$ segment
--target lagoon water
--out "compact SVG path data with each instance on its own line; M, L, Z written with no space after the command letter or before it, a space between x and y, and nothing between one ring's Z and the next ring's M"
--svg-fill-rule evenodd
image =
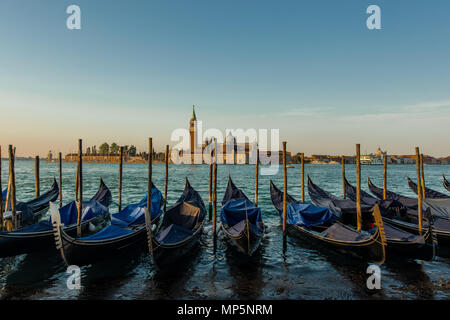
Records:
M0 259L0 297L15 299L450 299L450 259L438 257L432 262L388 262L381 266L381 290L371 291L366 288L367 264L354 261L339 255L331 255L303 246L301 242L288 236L286 252L282 250L282 231L279 217L271 203L269 191L269 180L273 179L276 185L282 187L282 172L281 167L277 175L271 176L260 176L259 203L268 229L260 249L251 262L243 261L219 234L216 251L213 247L211 222L207 222L200 247L193 252L189 262L177 266L175 272L162 273L154 268L150 256L145 252L134 256L118 257L81 268L81 290L69 290L66 284L69 274L57 251L52 249L32 254ZM169 165L168 205L174 204L184 188L184 178L188 177L193 187L201 193L206 206L208 201L208 165ZM117 210L118 165L85 163L83 167L83 186L85 199L89 198L97 191L100 176L112 191L113 203L110 208L111 213ZM218 170L218 211L229 173L236 185L244 190L249 198L253 199L255 166L219 165ZM136 202L144 196L147 186L147 166L143 164L126 164L124 168L122 205ZM342 195L341 169L340 165L305 165L305 171L318 185L337 195ZM16 164L17 201L25 201L34 198L34 161L18 160ZM406 173L415 180L415 165L393 165L388 167L388 189L413 197L405 177ZM445 193L442 184L442 172L450 176L450 166L425 165L426 186ZM63 163L63 198L65 204L73 200L76 164ZM48 163L41 161L41 192L45 192L51 185L54 177L58 178L58 167L56 163ZM382 187L382 166L362 166L362 188L367 191L367 176L377 185ZM288 169L288 192L300 200L300 165ZM164 165L153 166L153 181L162 192L164 187ZM348 181L355 183L355 165L346 165ZM7 161L3 161L2 183L4 188L7 180ZM309 200L306 188L305 196Z

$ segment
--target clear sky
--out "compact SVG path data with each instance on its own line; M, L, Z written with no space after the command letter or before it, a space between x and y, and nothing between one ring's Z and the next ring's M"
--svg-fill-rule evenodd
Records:
M85 145L98 145L105 141L145 148L147 136L153 136L157 151L170 142L170 134L175 128L187 127L193 103L205 128L280 128L280 140L287 140L289 152L354 154L355 143L361 143L362 151L374 152L379 145L392 154L412 154L417 144L423 153L441 156L450 154L450 4L449 0L417 1L313 0L309 1L221 0L130 0L126 1L94 0L1 0L0 5L0 143L5 153L7 144L16 144L18 156L39 154L44 155L50 150L66 152L77 150L77 138L83 138ZM82 30L66 29L66 7L72 4L81 6ZM382 12L382 30L368 30L366 8L372 4L380 5Z

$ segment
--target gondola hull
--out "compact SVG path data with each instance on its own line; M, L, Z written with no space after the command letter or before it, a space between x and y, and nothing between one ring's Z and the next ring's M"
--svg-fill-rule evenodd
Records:
M291 225L289 225L287 230L289 234L308 243L313 243L322 247L340 252L371 261L379 261L381 253L379 246L373 243L367 246L340 244L330 242L328 243L320 240L307 230L302 227ZM433 260L435 253L435 248L431 234L429 232L425 238L426 242L422 244L409 243L389 241L386 247L386 257L388 260L398 258L400 255L402 258L417 259L429 261Z
M446 257L450 257L450 230L449 219L438 217L434 217L433 222L434 220L433 232L435 236L437 243L435 253L437 256ZM420 234L418 224L391 218L389 217L383 216L383 220L392 225L416 235ZM400 203L401 202L408 204L412 201L417 201L414 199L405 197L400 195L393 192L388 191L388 195L396 199L400 199ZM368 184L369 188L374 195L380 198L382 190L376 186L368 178ZM441 223L439 227L439 221L443 222L448 226L443 228ZM423 229L423 232L427 232L426 222Z
M229 175L228 183L222 203L222 207L220 215L221 224L221 228L231 244L236 248L238 252L250 257L259 248L264 232L264 226L261 215L261 210L251 201L248 198L243 191L235 186Z
M32 200L27 202L23 202L19 201L16 205L16 210L22 212L22 218L21 225L24 226L30 225L38 222L47 211L49 206L49 202L53 202L58 198L59 192L59 188L57 183L55 179L54 180L51 189ZM11 214L9 210L6 215L3 216L5 220L11 219ZM2 210L4 210L5 203L6 199L4 197L2 205Z
M287 208L296 214L288 215L287 213L286 220L291 222L286 224L288 233L293 237L301 240L303 244L311 248L323 250L329 253L334 253L342 254L374 263L383 264L385 260L385 242L383 226L379 209L376 207L373 214L376 227L372 233L358 231L354 228L336 220L334 211L320 206L312 207L308 214L310 204L301 203L302 207L297 205L299 202L286 193ZM272 202L277 210L281 217L283 210L284 193L280 190L270 180L270 190Z
M203 200L200 195L190 184L186 177L185 189L176 203L164 213L163 220L156 232L152 233L153 249L153 261L160 272L171 271L180 265L191 260L194 250L199 244L203 232L204 220L206 216L206 211Z
M328 241L325 239L316 235L303 227L295 225L287 225L287 231L289 235L300 240L309 246L333 253L339 253L345 255L349 255L355 258L375 263L383 263L385 258L385 254L381 239L376 236L364 242L353 243L342 241Z
M446 199L450 198L450 195L447 195L429 188L425 186L425 198L436 199ZM409 177L407 177L408 185L413 192L417 195L417 184L412 181Z
M236 236L229 234L224 226L222 224L222 231L226 234L228 239L237 250L239 252L243 254L248 256L252 256L259 247L262 240L263 233L257 234L250 229L250 235L248 238L245 231Z
M21 232L19 229L13 232L0 232L0 257L5 257L45 250L48 249L54 249L54 237L51 225L49 229L43 230ZM111 192L101 178L100 180L100 185L98 190L90 201L96 201L107 208L111 204L112 200ZM89 233L89 225L99 226L103 225L109 220L110 216L109 214L100 215L86 221L81 221L81 227L82 233ZM67 234L75 236L77 231L77 224L64 227L64 229ZM55 189L55 181L52 189Z
M59 188L58 184L54 178L53 184L50 190L36 198L26 203L32 210L33 212L34 213L38 215L43 213L48 210L49 204L49 202L54 202L58 198L59 192Z
M50 249L54 249L54 237L52 229L39 232L8 232L0 233L0 258L39 251ZM81 225L82 233L88 233L90 223L97 226L106 223L109 215L99 216L87 221L84 221ZM64 229L66 233L72 236L75 236L77 232L77 226L73 225Z
M422 232L425 232L424 236L426 240L426 245L416 249L418 251L410 250L406 250L413 255L415 251L418 255L422 253L425 257L430 254L424 251L431 251L432 242L435 242L435 255L445 257L450 257L450 233L434 229L433 228L434 238L429 231L428 228L424 228ZM389 224L416 235L420 235L419 229L417 224L414 224L395 219L391 219L383 216L383 221ZM405 250L408 247L404 246ZM432 260L430 259L422 259L425 260Z
M404 258L413 260L416 259L422 260L429 261L433 260L436 254L437 246L437 241L433 237L432 232L427 232L424 236L425 243L412 243L400 241L396 241L391 239L387 239L386 255L389 260L399 258L404 259Z
M107 239L103 241L81 241L74 238L64 232L61 233L62 246L64 250L64 259L68 265L76 265L81 266L94 263L112 257L116 257L126 255L130 255L141 252L147 248L147 235L145 225L136 227L136 231L128 235L119 238L111 239ZM152 222L152 224L159 224L160 216Z
M386 254L389 259L396 258L407 259L412 260L416 259L425 260L432 260L436 253L436 242L433 238L432 232L429 232L422 237L417 237L418 233L413 232L400 228L395 224L391 224L391 219L387 219L383 215L382 220L385 225L386 243L387 241ZM345 180L345 186L349 199L345 200L341 200L322 189L317 186L309 179L308 184L310 195L313 199L313 203L317 201L327 200L325 203L330 206L335 205L340 208L356 207L356 203L355 199L356 189ZM364 210L369 212L371 207L377 204L383 205L378 200L374 199L369 203L362 203L368 207ZM362 198L368 200L372 200L371 196L362 191Z
M446 178L444 174L443 176L443 185L446 190L450 192L450 182L446 180Z
M389 237L389 232L385 230L387 235L386 242L387 240L386 254L389 259L395 258L401 256L402 258L413 259L428 260L428 261L433 259L436 253L436 239L433 237L432 232L427 231L424 235L424 243L418 242L401 241L394 238ZM361 190L361 200L363 204L372 205L379 203L384 209L383 200L378 200ZM382 209L382 218L387 230L392 229L395 233L395 228L404 230L415 235L419 234L418 232L414 232L401 228L396 224L393 224L391 219L384 217ZM356 188L345 179L346 194L352 201L356 201Z
M52 218L56 222L53 227L55 237L56 247L60 252L67 265L75 264L80 266L95 263L99 261L126 255L130 256L136 253L142 253L147 244L147 235L145 217L148 200L146 195L140 202L126 206L124 209L116 213L111 215L111 224L103 228L96 233L86 237L76 238L66 233L61 227L56 210L51 210ZM152 187L151 198L151 203L153 215L151 221L154 230L160 224L162 214L161 207L163 203L163 198L160 191L156 187Z
M154 240L154 262L157 267L161 270L169 270L173 269L177 267L177 263L183 262L189 258L195 247L199 245L200 238L203 233L203 226L198 228L193 236L180 243L172 245L166 245Z

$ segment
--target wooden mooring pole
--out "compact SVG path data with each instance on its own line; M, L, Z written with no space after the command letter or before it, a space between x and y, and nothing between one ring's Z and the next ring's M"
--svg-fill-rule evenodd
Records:
M209 221L213 220L212 219L212 183L213 165L212 158L211 158L209 166L209 181L208 179L209 186L208 190L209 192L208 196L209 212Z
M342 181L343 195L343 199L346 199L346 192L345 175L345 156L342 155L341 158L342 175Z
M286 231L287 211L287 181L286 160L286 141L282 141L283 149L283 155L282 153L283 161L283 187L284 185L283 194L283 220L282 218L283 242L287 241L286 240Z
M357 180L356 201L357 221L357 232L361 231L362 228L361 205L360 193L361 189L361 178L360 157L360 144L356 144L356 167L357 173L356 171Z
M420 162L421 178L421 182L422 196L424 200L426 197L426 189L425 185L424 170L423 154L420 154Z
M120 148L119 168L119 174L118 193L118 201L119 211L121 211L122 207L122 186L123 168L123 154L124 148L122 145Z
M255 205L257 208L258 204L258 197L259 179L259 148L257 148L257 152L255 168Z
M15 153L13 149L12 145L9 145L9 153L10 171L9 173L11 178L10 181L10 195L11 207L12 229L15 230L17 225L16 208L16 194L15 173ZM6 206L7 208L7 203Z
M11 153L12 146L9 146L8 151L9 156L8 167L8 175L7 192L5 201L4 206L4 213L6 214L7 211L11 210L12 194L12 175L11 170L12 172L12 166L11 161L12 163L12 157ZM2 228L4 227L9 232L12 228L12 220L10 225L8 227L8 221L4 221L4 225L3 223ZM2 212L2 218L4 217Z
M166 145L165 160L165 175L164 194L164 212L166 212L167 199L168 185L168 174L169 156L169 145Z
M304 178L304 153L302 153L300 154L301 166L301 200L304 204L305 201Z
M35 159L35 196L36 198L39 197L40 193L40 163L39 156L36 156Z
M78 144L78 207L77 228L77 236L81 238L81 224L83 205L83 198L82 167L82 139L79 139Z
M387 155L384 155L383 160L384 158L383 167L383 200L386 200L387 196Z
M216 238L216 234L217 214L217 164L218 163L214 162L213 185L213 229L214 239Z
M151 209L152 187L152 159L153 151L152 142L152 138L149 138L149 146L148 169L148 180L147 203L147 210L145 211L146 215L145 214L146 220L146 225L148 240L148 246L153 260L154 262L153 241L152 219L151 217L152 207Z
M1 158L2 160L1 151L1 145L0 148L0 230L4 231L3 230L3 201L2 176L2 163Z
M63 153L59 152L58 165L59 163L59 193L60 203L60 207L62 207L63 203L62 186L62 154Z
M79 182L79 161L77 161L76 175L75 186L75 201L78 201L78 194L79 190L78 192Z
M417 181L417 185L418 205L418 219L419 233L422 234L422 200L421 179L420 160L420 156L419 147L415 147L416 155L416 161Z

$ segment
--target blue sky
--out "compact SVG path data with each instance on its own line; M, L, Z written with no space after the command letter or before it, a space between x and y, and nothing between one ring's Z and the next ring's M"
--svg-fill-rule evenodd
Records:
M360 143L363 151L375 151L379 144L391 154L413 153L417 144L424 153L440 156L450 154L450 21L450 1L365 1L361 0L329 1L320 0L310 1L208 1L204 0L182 1L125 1L1 0L0 9L0 145L16 144L18 155L45 154L49 150L68 152L76 149L78 137L83 138L86 146L105 141L136 145L144 150L147 136L152 136L158 149L170 142L170 134L174 129L186 126L194 103L205 128L280 128L280 140L288 140L288 150L295 152L340 154L354 154L354 143ZM366 8L372 4L380 5L382 14L382 30L371 31L366 28ZM80 5L82 15L82 30L66 29L66 7L72 4Z

